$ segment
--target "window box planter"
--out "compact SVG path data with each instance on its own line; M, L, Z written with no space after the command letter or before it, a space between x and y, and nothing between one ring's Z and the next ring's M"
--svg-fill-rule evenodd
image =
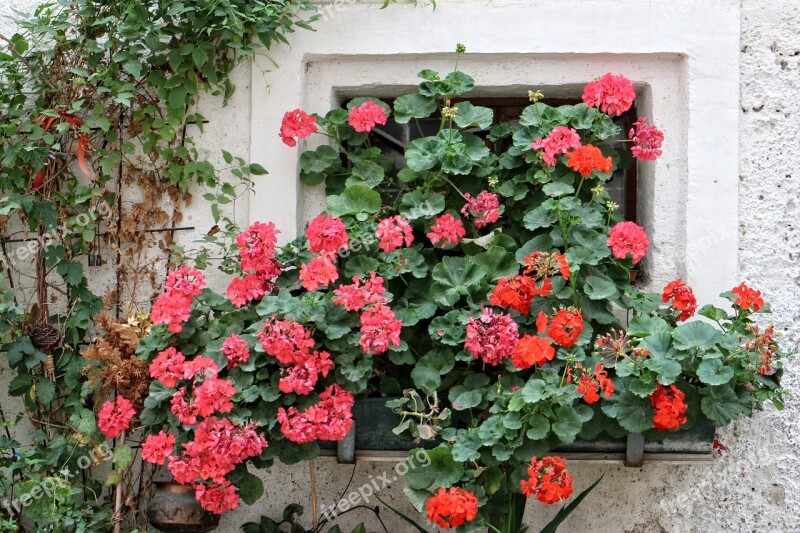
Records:
M631 434L626 437L614 438L602 433L594 440L590 441L578 439L572 443L560 445L553 452L570 459L606 462L623 462L629 466L640 466L646 461L664 461L681 463L710 461L712 457L715 431L714 424L701 416L692 427L673 432L659 432L656 440L640 434ZM419 446L396 435L391 431L400 421L400 417L385 406L393 397L359 399L354 406L354 424L348 436L338 443L328 442L321 445L324 455L336 455L338 462L351 463L357 459L368 460L398 460L406 456L406 452Z

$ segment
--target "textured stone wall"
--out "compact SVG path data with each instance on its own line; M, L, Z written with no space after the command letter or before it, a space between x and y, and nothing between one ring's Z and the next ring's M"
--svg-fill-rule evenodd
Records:
M623 532L755 531L788 532L800 530L800 428L799 361L790 361L785 378L787 410L778 412L771 408L751 419L741 419L719 433L719 439L729 450L711 464L691 465L647 464L641 469L629 469L613 464L571 463L578 491L604 473L603 482L563 527L561 531ZM773 319L787 349L797 349L800 344L800 242L797 229L800 210L800 13L800 0L741 0L741 88L739 207L739 278L763 290L773 307ZM279 465L265 474L265 495L260 502L225 517L219 531L234 533L247 520L257 520L262 513L277 517L286 503L297 502L306 507L306 517L311 516L309 464L287 467ZM353 468L322 457L314 462L318 505L335 503L350 479ZM247 152L247 97L238 101L234 121L227 120L225 110L207 113L213 119L228 121L214 131L214 137L238 145L223 147L244 156ZM388 474L387 480L393 481L395 463L358 463L348 493ZM525 517L533 532L557 511L532 502ZM373 514L357 512L348 514L341 522L342 531L365 519L369 531L381 530ZM400 508L408 511L400 479L381 491L381 497L398 503ZM0 0L0 16L35 5L37 0ZM408 531L407 526L390 516L382 515L390 533ZM690 18L693 4L702 5L708 0L678 1L673 4ZM199 233L208 216L197 204L192 214ZM0 19L0 32L11 33L8 21ZM488 2L463 0L463 9ZM213 139L206 137L203 146L214 149ZM452 39L468 42L468 36L458 33ZM340 2L329 2L335 17ZM708 31L714 33L714 20L708 20ZM604 3L599 0L584 0L588 4ZM0 392L0 401L7 406L7 400ZM521 2L498 0L492 4ZM713 237L714 225L705 230ZM271 161L259 161L269 169Z

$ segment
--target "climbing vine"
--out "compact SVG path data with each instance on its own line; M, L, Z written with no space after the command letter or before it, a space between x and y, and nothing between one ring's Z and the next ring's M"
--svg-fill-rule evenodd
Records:
M0 165L0 338L13 377L8 393L22 399L32 442L18 443L8 429L18 414L0 411L6 430L0 448L0 465L13 473L0 484L4 499L0 512L0 530L18 531L23 517L38 531L70 531L119 526L123 519L142 525L135 511L147 484L131 475L136 449L119 441L112 455L114 471L104 485L93 480L89 470L105 461L97 451L105 439L97 430L95 407L110 393L138 385L119 381L121 373L141 371L131 345L146 332L148 323L138 315L160 289L164 264L174 257L174 232L180 228L181 212L192 200L192 189L201 186L221 231L208 239L213 245L233 232L232 221L223 208L249 189L252 177L267 174L263 167L223 151L224 166L218 167L200 154L188 127L203 128L204 118L196 107L201 93L211 93L227 103L235 89L232 74L238 64L288 41L285 36L316 21L315 8L306 0L201 0L189 2L170 0L57 0L16 21L20 33L0 37L0 142L3 148ZM18 497L46 479L59 489L49 497L20 501Z

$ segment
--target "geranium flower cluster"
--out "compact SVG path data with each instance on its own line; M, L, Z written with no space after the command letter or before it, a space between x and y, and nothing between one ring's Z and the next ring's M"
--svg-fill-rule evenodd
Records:
M686 412L688 407L685 401L685 395L677 386L673 384L666 386L658 384L657 389L649 396L654 412L653 428L662 431L678 429L683 424L687 422Z
M629 137L633 142L633 146L631 149L632 156L642 161L655 160L662 155L661 147L664 140L664 134L654 125L647 125L647 117L640 117L633 125L629 132Z
M757 291L751 288L743 282L741 284L731 290L731 292L737 296L734 303L742 309L747 311L751 309L757 313L765 304L760 291Z
M484 308L481 315L478 319L470 317L466 328L466 336L465 347L476 359L481 358L487 365L499 365L506 359L512 356L519 337L518 326L510 315L503 313L496 313L489 308Z
M352 412L354 401L353 394L336 384L332 384L320 394L320 401L302 412L298 411L293 405L287 409L279 408L277 418L282 434L291 441L300 444L318 440L337 441L343 439L351 429L353 421Z
M527 497L535 496L538 501L547 504L552 504L566 499L573 493L573 476L567 472L564 458L556 456L546 456L540 460L534 456L528 469L529 479L520 481L522 492Z
M467 203L461 208L461 214L465 216L471 216L474 220L475 227L480 229L490 224L497 222L500 216L500 203L497 195L484 190L474 197L468 192L463 195Z
M254 222L243 232L237 236L236 243L240 258L240 266L244 276L232 279L226 294L233 304L240 308L249 302L261 299L272 287L272 281L282 273L282 266L275 258L278 231L273 223Z
M283 142L290 147L295 147L298 140L305 138L318 131L316 117L310 116L299 108L285 113L282 121L279 134Z
M425 510L429 522L441 528L448 529L455 528L473 520L477 517L478 500L474 494L459 487L450 487L449 489L441 488L426 500Z
M307 263L301 265L299 278L302 286L309 291L314 291L326 287L338 279L338 272L336 264L336 257L340 252L348 249L349 243L349 237L342 220L323 213L308 223L306 231L306 236L309 246L309 250L313 253L318 254Z
M626 332L612 329L608 334L598 336L595 342L595 350L598 355L603 358L615 362L619 359L628 357L639 358L649 357L649 353L647 349L633 345L631 338Z
M170 333L180 333L182 329L182 324L191 318L191 306L195 297L201 294L205 284L205 279L202 273L198 269L182 266L168 275L165 285L165 291L155 300L150 313L150 319L153 324L166 324Z
M677 320L684 321L693 316L697 309L697 301L691 288L686 285L681 279L676 279L665 286L662 293L662 302L671 304L674 309L679 312Z
M635 90L631 81L622 75L616 75L608 73L585 86L582 97L583 102L588 106L597 108L611 116L619 116L630 109L636 97Z
M541 157L544 162L551 166L555 166L557 162L556 155L565 154L570 151L579 149L581 145L580 135L574 129L564 126L557 126L543 139L537 137L530 147L534 150L543 150Z
M224 477L247 459L260 455L267 444L266 439L258 433L256 425L252 423L237 423L225 418L209 417L204 420L195 428L193 440L182 445L183 451L178 455L167 454L162 446L154 458L165 458L169 455L168 468L176 482L183 484L192 484L196 492L196 497L204 509L217 514L234 509L238 506L239 499L235 492L235 487ZM166 439L158 436L152 447L166 444Z
M228 361L227 368L235 368L242 364L246 363L250 357L249 344L246 340L242 338L236 333L233 333L224 340L220 350L221 353L226 356Z
M389 301L385 296L384 279L371 271L369 279L364 282L357 276L352 278L354 284L342 285L332 292L337 296L331 303L342 306L349 311L358 311L370 304L384 304Z
M581 310L572 308L558 310L550 321L548 332L548 336L557 344L565 348L570 348L576 344L584 328L584 324Z
M614 257L621 259L626 259L630 253L633 264L638 263L645 255L650 244L645 231L642 227L633 222L627 221L617 223L610 231L607 244L611 249Z
M524 258L522 273L509 278L501 277L489 298L490 303L495 306L512 309L524 315L529 314L532 303L536 296L546 297L552 293L552 283L549 277L558 273L568 280L570 272L566 257L557 252L550 254L539 252L534 252Z
M361 336L359 343L365 353L379 355L388 351L390 347L396 347L400 345L400 336L403 322L396 318L394 311L384 304L377 304L362 311L360 319L361 326L360 328Z
M237 392L230 380L217 378L219 369L212 359L200 356L188 361L183 354L172 347L160 352L150 365L149 370L152 377L170 388L176 387L180 381L188 380L187 384L179 388L171 400L171 412L183 425L195 425L200 417L207 417L214 413L226 413L231 411L233 407L232 398Z
M586 369L578 362L567 373L567 382L571 384L574 380L577 384L577 391L586 403L591 404L598 402L600 399L600 391L606 399L611 398L615 390L613 382L609 377L607 372L603 367L603 363L597 363L594 368L593 372Z
M372 101L367 101L362 104L351 109L348 115L348 123L358 132L369 132L377 125L385 125L387 121L387 113L385 108Z
M609 173L613 170L611 157L604 157L600 149L593 145L587 144L567 153L567 166L585 177L590 175L595 171L603 173Z
M130 422L136 413L131 402L122 396L117 396L114 401L105 401L98 415L98 427L103 434L108 438L117 438L130 427Z
M441 248L458 245L462 238L466 235L466 231L461 220L448 213L446 213L436 218L427 235L432 244Z
M773 359L777 352L778 346L774 339L774 326L770 325L762 333L757 325L752 324L748 326L748 332L751 337L744 345L745 350L756 353L760 359L760 366L757 372L762 375L769 375L775 372L773 365Z
M289 366L282 369L282 376L279 382L279 389L285 393L295 393L299 395L306 395L312 392L320 377L326 377L334 365L329 353L324 351L312 351L316 343L312 338L310 333L300 323L290 320L279 320L273 317L264 322L261 329L255 334L263 350L269 355L276 358L281 364Z
M381 220L378 225L378 228L375 235L379 240L379 248L386 253L390 253L403 246L408 247L414 242L413 231L408 221L399 215L395 215Z

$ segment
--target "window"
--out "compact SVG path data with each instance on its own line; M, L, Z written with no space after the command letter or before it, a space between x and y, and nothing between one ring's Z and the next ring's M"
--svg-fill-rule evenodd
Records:
M405 150L411 141L421 137L434 135L438 132L440 121L438 117L433 116L425 119L413 120L405 124L399 124L390 117L385 126L378 126L373 131L373 141L388 157L401 161ZM617 212L627 220L636 221L637 217L636 201L637 197L637 165L632 161L624 168L618 169L611 180L607 184L607 189L614 202L620 206ZM516 121L522 112L530 103L529 98L511 97L479 97L453 100L452 105L457 106L459 101L468 100L475 105L487 107L494 111L494 124ZM621 132L617 139L627 139L627 133L637 118L636 106L616 119L615 123L620 126ZM542 102L555 106L581 103L579 99L546 99ZM489 129L482 130L476 128L472 132L484 139ZM383 99L389 104L393 106L393 99ZM492 145L491 141L486 140L487 144Z

